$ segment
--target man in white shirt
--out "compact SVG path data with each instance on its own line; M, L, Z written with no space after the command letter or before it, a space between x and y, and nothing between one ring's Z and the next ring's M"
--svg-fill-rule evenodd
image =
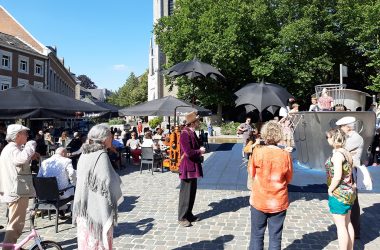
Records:
M38 177L56 177L58 185L59 190L61 190L76 185L76 172L73 167L71 159L67 158L67 149L63 148L64 147L59 147L55 152L55 154L49 158L43 161L38 173ZM70 188L63 193L60 197L62 199L67 198L74 195L74 188Z
M6 139L8 143L4 148L0 156L0 193L2 201L8 203L8 221L4 238L3 243L16 243L18 239L21 235L25 224L26 212L28 206L29 198L35 196L35 191L32 183L31 182L31 173L30 164L31 160L38 159L39 155L35 151L36 145L36 141L28 141L28 128L20 124L12 124L7 127Z

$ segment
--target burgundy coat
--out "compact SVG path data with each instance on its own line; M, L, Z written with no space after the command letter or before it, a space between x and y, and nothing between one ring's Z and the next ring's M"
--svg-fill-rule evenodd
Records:
M202 155L200 149L200 147L202 144L200 140L195 133L190 128L186 127L182 129L180 137L180 146L181 160L179 168L180 179L187 179L203 177L203 173L202 168L200 161Z

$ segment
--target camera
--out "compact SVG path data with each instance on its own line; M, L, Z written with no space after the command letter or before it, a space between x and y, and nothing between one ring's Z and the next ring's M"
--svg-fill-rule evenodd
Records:
M264 140L260 140L260 144L259 142L260 145L265 145L265 141Z

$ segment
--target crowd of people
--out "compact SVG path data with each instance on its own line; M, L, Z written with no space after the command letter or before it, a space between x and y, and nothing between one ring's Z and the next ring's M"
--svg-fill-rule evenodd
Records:
M121 188L122 182L115 169L112 153L126 146L130 148L132 159L137 162L142 147L150 147L158 155L162 147L159 143L166 137L160 127L154 134L149 130L145 131L142 142L138 136L139 128L130 132L131 138L126 137L122 132L102 124L92 127L85 139L77 132L72 139L65 131L61 134L53 154L43 160L36 175L42 177L56 177L59 189L75 186L75 193L72 189L61 194L62 198L73 197L72 209L74 222L77 226L78 249L112 249L113 239L113 229L117 224L118 206L123 199ZM269 232L269 249L280 249L284 222L289 205L288 186L292 179L293 169L291 153L294 145L288 143L287 131L281 121L272 120L264 124L260 131L251 126L251 119L247 118L245 123L241 124L236 131L244 137L244 156L248 158L247 170L248 176L248 187L250 191L251 235L249 249L262 249L266 227ZM356 189L356 170L359 165L364 144L363 139L354 129L355 117L346 116L336 122L336 127L326 132L326 140L332 148L331 156L325 162L328 190L328 206L336 226L340 249L353 249L354 239L360 237L360 212L359 199ZM30 181L24 178L32 173L32 161L40 159L43 152L48 153L48 149L38 149L38 140L43 141L46 147L52 140L48 131L40 131L36 136L36 140L28 140L28 128L19 124L12 124L7 127L0 124L0 137L6 139L0 155L0 191L2 201L8 204L8 222L4 242L15 243L20 236L24 227L29 198L34 197L35 191ZM195 112L187 113L180 137L181 159L179 170L180 186L178 208L178 224L187 228L200 219L193 212L197 189L197 179L203 177L202 164L206 150L196 132L199 127L199 117ZM70 148L72 155L79 156L75 167L69 153Z

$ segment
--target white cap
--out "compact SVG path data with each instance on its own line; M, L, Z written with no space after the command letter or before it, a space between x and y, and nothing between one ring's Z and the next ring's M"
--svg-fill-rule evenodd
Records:
M339 126L350 124L355 122L356 120L356 118L351 116L347 116L345 117L344 117L340 119L336 122L336 125Z
M16 134L21 131L27 130L31 130L30 129L20 124L12 124L7 127L7 134Z

